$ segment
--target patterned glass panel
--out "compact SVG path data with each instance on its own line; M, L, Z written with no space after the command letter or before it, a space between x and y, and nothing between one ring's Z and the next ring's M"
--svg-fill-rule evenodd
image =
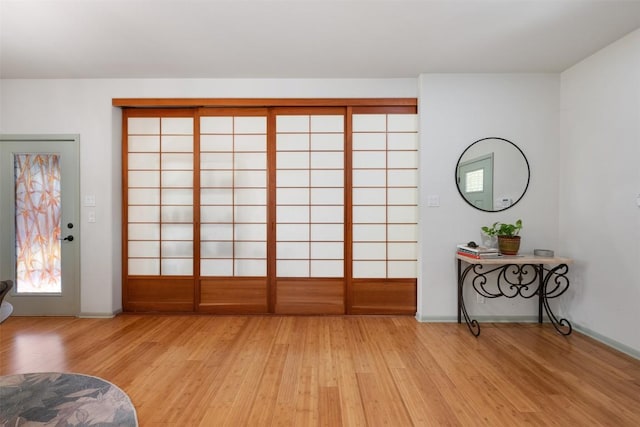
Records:
M61 293L61 243L60 239L61 229L61 182L60 156L55 154L14 154L15 196L16 269L16 292L21 293Z

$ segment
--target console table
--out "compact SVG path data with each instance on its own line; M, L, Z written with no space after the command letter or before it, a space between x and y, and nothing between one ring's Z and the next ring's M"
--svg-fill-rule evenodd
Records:
M478 259L456 254L458 277L458 324L463 317L471 333L476 337L480 335L480 326L476 319L471 319L465 305L463 291L465 281L469 282L477 293L486 298L497 298L503 296L509 298L521 297L526 298L538 297L538 322L543 323L543 307L555 329L562 335L569 335L572 331L572 325L567 319L563 318L558 319L549 306L549 299L558 297L566 292L569 287L568 266L573 261L568 258L535 256L531 255L521 256L503 256L498 258ZM494 286L489 286L487 276L495 272L497 276Z

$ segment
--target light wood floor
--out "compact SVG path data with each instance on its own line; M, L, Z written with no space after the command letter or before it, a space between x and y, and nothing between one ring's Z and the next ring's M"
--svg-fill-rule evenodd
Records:
M420 323L410 317L350 317L172 316L124 315L111 319L37 318L11 317L0 326L0 375L38 371L67 371L99 376L116 384L128 393L137 409L141 426L217 426L320 425L333 426L488 425L492 426L541 425L575 426L579 425L640 426L640 362L576 333L566 338L555 333L550 325L482 324L482 336L474 339L464 325Z

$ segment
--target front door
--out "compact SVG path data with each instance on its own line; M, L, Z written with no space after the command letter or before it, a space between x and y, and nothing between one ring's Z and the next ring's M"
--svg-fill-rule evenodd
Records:
M493 200L493 152L488 155L482 156L459 164L457 177L458 185L465 199L478 208L487 211L494 211Z
M78 150L79 140L78 136L30 136L0 135L0 278L13 280L14 288L6 300L13 304L15 315L77 315L79 310L79 179Z

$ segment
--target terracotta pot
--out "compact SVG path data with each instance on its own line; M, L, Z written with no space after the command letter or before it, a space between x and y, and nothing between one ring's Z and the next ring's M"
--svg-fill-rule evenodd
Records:
M520 245L520 236L498 236L498 244L500 253L504 255L517 255Z

